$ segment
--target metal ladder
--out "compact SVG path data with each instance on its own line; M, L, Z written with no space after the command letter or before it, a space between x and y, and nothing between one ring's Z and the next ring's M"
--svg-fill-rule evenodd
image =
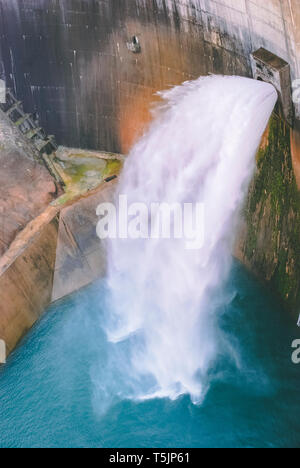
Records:
M44 163L51 174L60 185L65 185L59 173L56 169L51 157L56 151L58 148L54 136L48 136L44 130L39 126L37 121L35 121L32 115L24 112L22 102L17 100L17 99L9 88L6 89L6 102L0 104L0 108L9 119L18 129L22 134L35 148L39 153Z

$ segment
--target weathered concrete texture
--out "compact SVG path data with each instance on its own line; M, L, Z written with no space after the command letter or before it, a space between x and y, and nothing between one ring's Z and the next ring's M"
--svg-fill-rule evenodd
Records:
M0 163L1 167L0 174L0 257L5 252L17 234L33 219L42 212L45 208L56 196L56 187L51 176L45 167L35 160L37 156L31 146L26 143L19 133L4 116L0 113Z
M96 215L96 209L99 203L112 201L116 182L112 181L101 186L65 207L57 205L49 206L20 232L0 260L0 339L5 341L7 348L7 354L11 353L21 339L40 317L48 305L53 301L61 298L89 284L104 275L106 268L106 254L104 248L96 234L96 226L98 219Z
M0 18L3 65L8 82L25 103L27 111L36 112L40 115L42 124L48 132L56 135L60 143L69 146L102 149L115 152L125 152L137 132L137 121L149 119L147 109L155 91L210 72L230 74L250 74L249 54L262 46L286 60L291 66L293 80L300 76L299 0L189 0L60 0L0 0L1 13ZM141 47L141 54L133 54L127 47L127 42L134 35L138 35ZM127 136L131 131L132 137Z
M27 111L36 112L40 115L42 124L48 132L56 135L60 144L76 147L100 149L121 153L127 151L144 123L149 119L148 108L156 91L209 72L246 75L251 75L250 53L262 46L286 60L291 66L292 78L299 77L299 0L186 0L29 0L0 0L1 16L1 42L4 68L8 83L25 103ZM135 54L128 50L127 43L134 34L138 36L141 47L141 54Z
M62 209L60 216L57 254L57 258L55 266L54 283L52 297L53 302L87 285L96 279L104 275L106 268L106 258L104 246L96 234L96 226L98 219L96 215L96 211L97 207L100 203L112 201L115 186L115 182L109 182L105 188L101 187L93 194L81 199L77 202L68 207Z
M294 128L291 132L291 149L293 166L295 174L297 184L299 191L300 189L300 121L296 121Z
M244 223L239 238L239 243L236 254L259 278L268 283L273 290L295 313L295 319L298 318L299 311L300 291L300 195L298 191L292 165L290 138L290 132L284 121L274 115L272 119L262 147L258 153L257 162L258 169L250 188L247 202L244 212Z
M1 258L0 273L0 338L6 342L8 354L12 351L20 340L38 319L49 304L51 299L54 269L55 263L58 226L55 209L51 209L39 217L23 231L11 246L9 251Z

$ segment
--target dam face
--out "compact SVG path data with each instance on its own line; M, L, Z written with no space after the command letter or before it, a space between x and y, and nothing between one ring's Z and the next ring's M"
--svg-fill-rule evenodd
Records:
M252 76L250 58L252 52L263 47L287 61L291 65L292 81L300 74L299 43L299 6L297 0L269 0L265 2L245 0L206 1L202 0L112 0L61 1L47 0L0 0L1 51L0 67L9 85L24 103L28 112L37 113L48 133L56 136L58 143L73 147L93 148L116 152L126 152L149 117L148 110L155 91L210 73L247 76ZM139 53L134 53L129 45L136 36L140 45ZM300 108L296 107L297 114L300 118Z

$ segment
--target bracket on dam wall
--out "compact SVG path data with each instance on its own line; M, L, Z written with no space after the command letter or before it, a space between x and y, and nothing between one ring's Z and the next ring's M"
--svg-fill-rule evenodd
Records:
M267 82L273 85L276 89L278 91L280 104L281 104L284 117L289 125L289 126L293 126L294 122L294 108L292 98L291 76L290 65L282 59L274 54L263 48L260 49L251 54L251 63L254 79L261 80Z

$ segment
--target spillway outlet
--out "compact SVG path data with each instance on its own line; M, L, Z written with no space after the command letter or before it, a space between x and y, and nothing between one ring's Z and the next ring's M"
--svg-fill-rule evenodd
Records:
M263 48L261 48L251 54L251 63L254 79L262 80L271 84L275 87L278 92L279 97L279 101L283 115L287 123L292 127L294 123L294 109L292 97L291 75L290 66L286 61L267 50Z

